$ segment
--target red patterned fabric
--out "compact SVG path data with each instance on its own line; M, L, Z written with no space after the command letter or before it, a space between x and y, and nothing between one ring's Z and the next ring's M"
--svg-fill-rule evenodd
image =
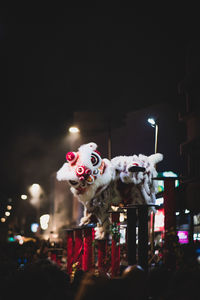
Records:
M106 271L106 266L107 250L107 240L98 240L98 271L101 273L105 273Z
M111 271L112 277L117 277L119 275L120 267L120 248L119 243L113 240L112 241L112 245L111 256L112 254L111 263Z
M89 228L84 229L84 248L83 253L82 268L84 271L88 271L92 269L93 256L92 245L92 241L93 237L92 230L94 228L89 227Z
M68 231L67 234L67 273L70 274L71 274L72 270L73 258L73 231Z
M82 266L82 257L83 243L82 230L78 229L76 230L75 231L75 236L74 253L74 258L73 262L75 263L78 262L78 268L80 269Z

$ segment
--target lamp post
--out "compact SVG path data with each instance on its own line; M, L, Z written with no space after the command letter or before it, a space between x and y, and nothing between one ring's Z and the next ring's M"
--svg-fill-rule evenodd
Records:
M111 143L111 126L110 121L109 119L108 126L108 158L110 161L112 156Z
M157 119L152 118L148 118L148 122L154 129L155 127L155 138L154 151L155 155L157 153L158 137L158 124ZM155 214L156 213L152 212L152 220L151 237L151 252L153 256L154 253L154 234L155 218ZM155 167L156 169L156 166Z
M157 153L157 149L158 139L158 125L156 122L155 127L155 155Z
M156 155L157 152L158 138L158 123L156 119L152 118L148 118L148 122L154 129L155 127L155 142L154 151Z

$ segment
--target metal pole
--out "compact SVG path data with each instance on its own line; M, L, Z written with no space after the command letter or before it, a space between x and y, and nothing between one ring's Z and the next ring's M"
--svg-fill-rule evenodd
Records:
M151 236L151 252L153 257L154 253L154 239L155 235L154 231L155 223L155 214L153 210L152 212L152 221Z
M111 150L111 128L110 119L108 122L108 159L111 160L111 155L112 157Z
M155 155L157 153L157 149L158 139L158 124L155 124Z
M192 244L194 243L193 239L194 229L194 218L193 220L194 216L194 215L193 211L190 211L190 216L189 214L190 219L189 224L189 243Z
M151 252L153 256L154 254L154 234L155 236L154 232L155 220L155 214L153 210L152 215L152 221L151 236ZM157 152L158 136L158 124L155 124L155 155ZM156 166L155 167L156 169Z
M176 209L175 196L175 182L176 178L165 178L164 183L164 192L163 196L164 200L164 211L165 217L164 222L165 232L164 241L165 239L164 246L164 252L165 254L163 258L165 265L170 268L174 268L176 261L175 251L172 251L172 242L174 241L171 241L170 234L172 234L176 233L176 218L175 213Z
M109 134L108 141L108 159L111 160L111 137Z
M145 271L148 271L148 206L144 205L142 205L138 207L138 264L143 267Z
M136 264L136 226L137 217L136 214L136 208L130 208L132 207L128 208L127 209L127 233L128 257L128 263L129 265L133 265Z

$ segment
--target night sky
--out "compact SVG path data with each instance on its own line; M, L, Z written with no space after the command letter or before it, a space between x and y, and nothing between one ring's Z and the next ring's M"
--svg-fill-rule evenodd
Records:
M158 114L160 106L164 117L164 110L167 104L165 123L174 121L181 102L178 96L177 87L179 82L184 79L186 68L186 55L189 43L199 38L196 34L198 30L195 8L190 11L183 8L148 9L142 10L127 8L122 8L119 4L111 10L99 8L94 3L90 8L78 7L58 7L50 6L43 8L32 7L14 8L7 10L3 10L3 21L0 28L1 50L1 118L0 122L1 142L1 193L7 197L16 195L24 192L29 184L40 181L48 189L50 175L57 171L64 161L64 146L61 140L66 133L66 129L73 122L73 112L96 111L102 114L107 110L112 116L119 114L119 126L122 111L126 115L131 112L137 121L142 114L141 110L145 110L146 116L155 106ZM169 146L170 159L174 156L171 152L173 142L178 143L182 136L182 131L176 123L176 136L161 136L160 145L161 150ZM135 150L150 154L151 150L146 149L148 140L140 139L145 129L146 124L143 128L136 126L130 128L132 135L137 129L137 137L136 142L141 144ZM123 154L122 144L114 139L114 154ZM173 153L177 153L177 144ZM171 131L175 127L171 124ZM151 136L151 149L153 148ZM126 144L128 150L128 138Z

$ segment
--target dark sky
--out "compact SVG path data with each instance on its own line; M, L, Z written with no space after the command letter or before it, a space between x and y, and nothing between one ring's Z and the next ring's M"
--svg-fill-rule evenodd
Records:
M177 110L180 104L177 94L177 85L185 77L185 57L188 45L192 40L197 39L196 33L198 30L195 9L173 8L142 10L127 8L123 8L118 4L110 10L100 8L94 3L90 8L80 7L56 7L48 4L48 7L19 7L3 11L3 20L0 31L1 43L1 58L2 92L0 129L1 137L1 192L7 196L23 192L29 184L40 181L44 184L49 181L50 175L58 169L63 159L63 146L60 141L66 133L67 126L72 122L74 111L110 111L112 115L118 112L131 112L162 103L169 103L173 112Z

